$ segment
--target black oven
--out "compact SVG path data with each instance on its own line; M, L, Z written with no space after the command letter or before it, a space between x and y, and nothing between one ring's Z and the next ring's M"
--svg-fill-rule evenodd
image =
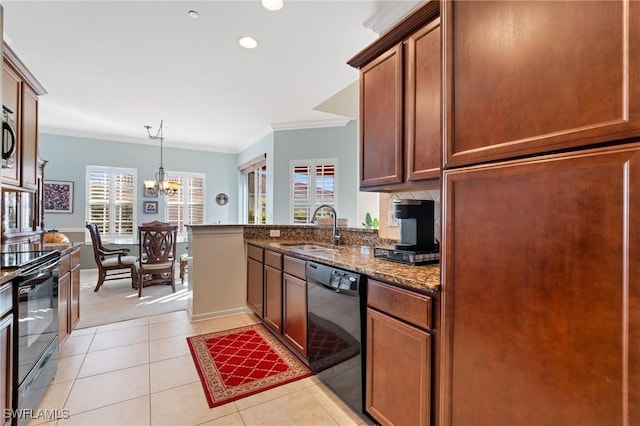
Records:
M58 280L60 260L60 251L2 253L0 265L4 268L15 267L20 268L20 275L14 282L14 333L14 404L19 413L37 410L41 401L57 370L58 342ZM26 424L30 419L26 416L18 416L18 424Z

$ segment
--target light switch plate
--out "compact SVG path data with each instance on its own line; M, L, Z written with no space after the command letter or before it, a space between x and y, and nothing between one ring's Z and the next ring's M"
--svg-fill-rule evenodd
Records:
M280 237L280 230L270 230L270 237Z

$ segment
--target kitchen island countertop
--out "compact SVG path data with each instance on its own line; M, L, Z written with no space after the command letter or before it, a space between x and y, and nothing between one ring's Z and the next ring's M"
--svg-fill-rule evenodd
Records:
M338 246L338 250L327 250L310 252L298 250L291 247L292 244L314 243L307 241L279 241L259 239L245 239L246 243L284 254L293 256L303 259L318 262L366 275L371 278L383 280L390 283L400 285L417 291L435 293L440 293L440 264L434 264L414 266L380 259L374 257L374 248L367 246Z

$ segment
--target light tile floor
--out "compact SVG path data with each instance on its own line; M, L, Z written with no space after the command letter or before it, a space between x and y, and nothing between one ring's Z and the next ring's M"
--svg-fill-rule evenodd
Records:
M208 405L186 342L188 336L248 325L259 321L251 315L240 315L192 323L188 320L185 310L85 329L75 330L61 347L57 374L40 407L58 416L58 420L32 419L29 424L98 426L115 425L131 426L142 425L192 426L197 425L359 425L372 423L354 412L313 376L211 409Z

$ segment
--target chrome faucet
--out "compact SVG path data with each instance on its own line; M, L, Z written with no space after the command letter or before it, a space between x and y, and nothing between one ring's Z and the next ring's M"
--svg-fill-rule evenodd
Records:
M317 214L320 209L326 208L330 210L333 216L332 239L333 245L339 245L340 240L340 236L338 234L337 218L337 214L335 210L332 206L327 204L324 204L317 207L312 216L311 221L313 223L315 223Z

